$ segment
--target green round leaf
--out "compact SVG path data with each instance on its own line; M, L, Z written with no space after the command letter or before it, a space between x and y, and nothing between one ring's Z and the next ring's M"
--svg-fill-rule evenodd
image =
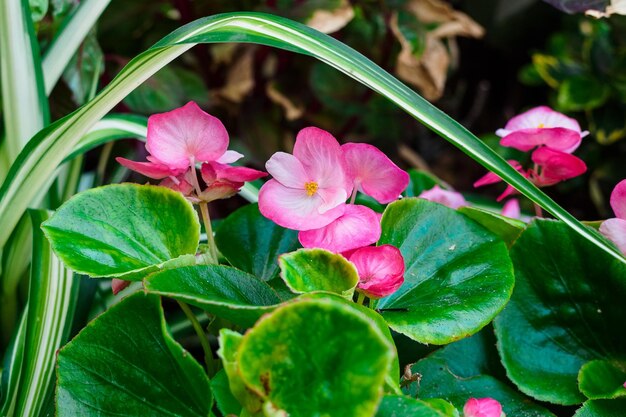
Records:
M222 221L216 231L215 240L220 252L224 255L231 265L252 274L265 281L270 280L278 275L278 265L277 260L279 255L296 250L300 247L298 240L298 232L283 228L260 214L257 204L250 204L239 209Z
M58 416L172 416L207 417L212 404L212 398L208 380L202 368L167 332L159 297L137 293L115 305L88 325L58 354L58 383L56 401Z
M265 283L253 276L235 268L219 265L198 265L167 270L156 273L145 279L144 284L146 291L180 300L203 309L217 316L231 321L236 324L246 327L253 325L260 316L274 309L281 301L273 290Z
M381 299L377 307L392 329L422 343L444 344L473 334L489 323L504 306L510 297L514 281L511 261L505 244L495 235L456 211L436 203L414 198L407 198L389 205L382 218L382 234L379 244L390 244L399 248L405 260L405 281L401 288L389 297Z
M292 291L298 293L303 293L315 291L325 291L339 294L346 298L351 299L359 279L356 267L342 256L322 249L301 249L291 253L283 255L279 258L281 277Z
M427 402L403 396L385 396L380 405L376 417L449 417L458 416L458 412L449 403L443 410L433 407Z
M579 373L578 378L580 391L587 397L591 399L609 399L622 396L626 396L626 387L623 386L626 382L626 362L614 360L594 360L583 365Z
M582 407L575 413L573 417L624 417L624 410L626 410L626 399L622 398L611 400L590 400L584 403Z
M191 204L183 198L181 194L164 187L130 184L118 184L92 189L78 194L63 205L42 227L55 252L69 268L86 275L100 277L119 277L125 274L134 273L125 278L137 280L143 278L135 273L143 269L147 273L155 267L182 255L195 254L198 245L200 228L197 216Z
M228 377L226 371L222 368L211 380L211 389L215 398L215 401L220 412L225 416L229 415L229 414L238 416L241 412L242 408L240 404L231 391Z
M411 366L411 374L420 377L411 380L403 389L406 394L423 399L434 398L442 398L452 403L461 412L468 398L479 398L492 397L500 402L507 416L524 417L555 417L551 412L535 404L512 387L505 376L495 348L495 341L491 329L487 328L473 336L451 344L438 350Z
M370 319L363 315L346 303L330 299L303 300L286 304L261 320L244 336L238 351L239 372L247 387L265 400L264 406L285 411L291 415L302 417L329 415L348 417L373 416L382 396L385 378L394 356L393 347Z
M499 350L509 378L524 392L540 400L563 404L576 404L585 400L578 389L577 376L582 365L592 360L620 358L626 351L626 335L622 331L624 316L621 306L626 298L626 266L570 230L564 223L548 220L534 220L511 248L511 253L516 273L516 288L509 304L495 321Z
M610 86L606 83L589 76L575 76L564 80L559 86L557 100L558 107L564 111L588 111L598 107L605 103L610 95Z
M523 231L526 225L524 222L514 219L483 209L475 207L464 206L459 208L458 211L497 235L510 247Z

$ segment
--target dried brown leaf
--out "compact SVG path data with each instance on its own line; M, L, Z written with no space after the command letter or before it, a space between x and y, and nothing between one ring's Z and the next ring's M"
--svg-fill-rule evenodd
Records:
M329 34L338 31L348 24L354 18L354 11L348 0L342 0L340 6L332 10L326 10L322 9L316 10L306 23L309 26L323 33Z
M283 108L285 114L286 120L294 120L298 119L303 116L304 110L304 106L301 104L296 104L290 99L278 90L275 83L271 82L267 84L266 93L269 99Z
M242 53L234 60L228 71L226 78L226 83L218 90L213 93L217 96L234 103L240 103L252 90L255 84L253 62L254 64L254 55L256 48L253 46L245 46Z

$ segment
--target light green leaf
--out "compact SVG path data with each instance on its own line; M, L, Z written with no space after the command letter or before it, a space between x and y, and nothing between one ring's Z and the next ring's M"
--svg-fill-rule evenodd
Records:
M428 402L404 396L385 396L382 401L377 412L376 417L451 417L458 416L458 412L449 403L446 411L432 407Z
M582 366L578 375L579 389L588 399L610 399L623 396L626 396L626 388L624 385L626 382L626 362L615 360L593 360Z
M517 238L522 232L526 226L524 222L501 215L485 209L475 207L465 206L459 208L458 211L497 235L510 247Z
M59 352L58 387L56 396L57 412L58 417L77 416L170 416L207 417L212 404L212 397L208 380L201 367L167 332L159 297L137 293L115 305L88 325L66 346Z
M584 403L582 407L578 410L576 412L573 417L623 417L626 409L626 399L620 398L621 399L607 400L590 400Z
M281 271L281 277L292 291L298 293L303 293L315 291L326 291L341 295L347 299L351 299L359 279L356 267L342 256L322 249L301 249L291 253L283 255L278 259Z
M495 235L456 211L439 204L416 198L406 198L388 205L382 219L382 234L378 244L390 244L400 249L405 261L405 282L394 294L380 300L376 306L391 328L423 343L445 344L473 334L489 323L504 306L510 297L514 281L511 261L505 244Z

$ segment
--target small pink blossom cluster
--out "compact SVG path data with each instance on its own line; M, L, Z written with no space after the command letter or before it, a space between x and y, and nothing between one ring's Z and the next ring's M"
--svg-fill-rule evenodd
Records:
M165 113L149 116L148 123L146 149L150 154L147 158L148 162L138 162L119 157L115 159L124 166L150 178L162 180L160 184L180 192L192 202L208 202L218 199L228 198L237 193L246 181L251 181L266 176L266 173L249 168L229 166L244 156L236 152L228 149L229 136L221 121L200 109L196 103L190 102L182 107ZM197 178L196 163L201 163L201 176L205 186L202 186Z
M463 417L505 417L505 414L503 413L501 404L497 400L490 398L470 398L463 407Z
M530 158L533 163L533 167L525 170L520 162L513 160L507 161L519 172L539 187L547 187L583 174L588 169L582 160L572 155L588 132L582 131L577 121L553 110L545 106L541 106L532 109L513 118L507 123L504 129L500 129L495 133L502 138L500 144L506 147L511 147L524 152L532 151ZM478 187L499 182L502 179L493 173L488 173L477 181L473 186ZM517 191L508 185L504 192L498 198L499 202Z
M353 204L357 192L362 192L384 205L396 200L408 185L409 175L399 168L382 152L372 145L355 143L340 144L329 132L309 126L298 133L292 154L281 152L275 153L266 164L267 171L274 177L261 187L259 195L259 209L263 215L283 227L299 231L299 242L306 248L320 248L341 254L356 265L360 279L358 290L372 298L380 298L395 292L404 282L404 262L399 250L391 245L370 246L378 241L381 235L380 215L366 206ZM346 202L351 195L350 204Z
M600 227L600 232L610 240L615 243L622 253L626 256L626 180L623 180L617 184L611 194L610 203L616 217L607 220L602 223Z
M453 209L457 209L461 207L470 205L465 199L461 193L451 190L442 189L439 185L436 185L432 188L424 191L417 197L441 204ZM514 198L507 201L502 208L501 215L512 218L519 219L521 215L520 205L517 199Z

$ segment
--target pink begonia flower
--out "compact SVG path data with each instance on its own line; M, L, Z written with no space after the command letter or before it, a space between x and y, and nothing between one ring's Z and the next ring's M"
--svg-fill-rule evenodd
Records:
M553 185L559 182L576 177L585 173L587 169L586 164L581 159L567 153L545 147L542 147L535 150L532 154L531 159L537 165L538 169L529 170L531 180L539 187L543 187Z
M611 194L610 203L616 217L607 220L602 223L600 227L600 232L617 246L622 253L626 255L626 180L623 180L617 184Z
M570 153L577 149L583 139L589 132L582 132L580 126L577 121L553 110L546 106L540 106L512 118L503 129L496 130L496 134L502 137L500 144L506 147L511 147L526 152L538 146L544 145L552 149Z
M249 168L245 167L232 167L228 165L216 162L209 162L202 165L201 170L201 175L206 187L198 196L201 201L209 202L215 200L229 198L238 192L244 184L244 182L255 180L268 175L267 173Z
M301 231L298 236L299 240L303 247L308 248L322 248L337 253L346 252L372 244L378 241L381 235L380 216L375 212L367 207L359 205L346 205L344 214L323 228L305 231Z
M444 190L436 184L434 187L428 190L423 191L418 197L441 204L453 209L468 205L467 201L465 199L462 194L454 191Z
M348 167L354 179L354 187L359 191L370 196L382 204L386 204L396 200L409 184L409 175L393 163L384 153L374 146L368 144L358 143L347 143L342 146Z
M131 282L129 281L113 278L111 284L112 294L116 295L124 289L128 287L129 286Z
M348 170L341 147L337 141L329 132L313 127L308 127L298 133L292 155L282 152L275 153L266 164L267 171L274 177L261 187L259 194L259 209L262 214L282 227L298 230L307 230L318 229L328 225L344 213L346 200L352 191L352 179Z
M402 255L398 248L388 244L376 247L370 246L358 249L350 255L349 260L356 266L360 280L356 289L371 298L377 299L384 297L393 293L403 284L405 267Z
M483 186L497 183L503 180L496 174L492 172L489 172L478 180L472 185L475 187L479 187ZM528 172L523 169L521 164L517 161L513 160L509 160L508 163L511 165L526 178L530 176ZM505 191L495 200L499 202L516 192L515 188L507 184Z
M494 399L490 398L470 398L464 406L463 411L463 417L500 417L505 415L502 411L502 407L500 403Z
M510 218L519 219L521 215L521 211L518 199L513 198L505 203L502 209L502 215Z

